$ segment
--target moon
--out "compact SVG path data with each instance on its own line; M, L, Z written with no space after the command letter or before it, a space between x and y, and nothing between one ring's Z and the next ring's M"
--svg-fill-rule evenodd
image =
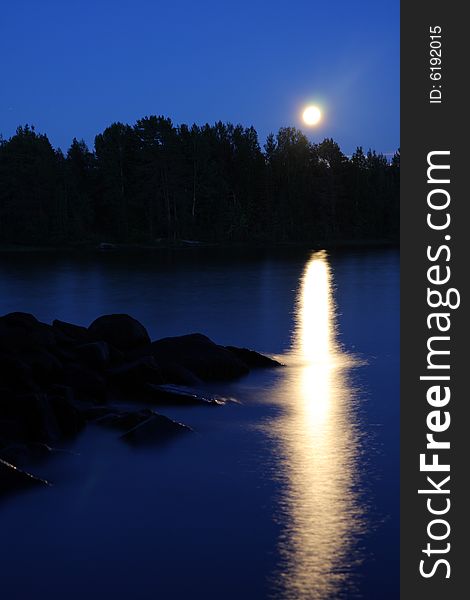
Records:
M322 115L321 111L318 106L310 105L305 108L302 115L304 123L309 126L315 126L320 122Z

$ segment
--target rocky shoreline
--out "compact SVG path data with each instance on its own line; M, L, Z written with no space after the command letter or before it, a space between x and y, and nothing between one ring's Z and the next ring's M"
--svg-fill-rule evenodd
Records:
M48 482L22 469L33 459L49 456L52 446L75 437L89 422L115 430L124 443L136 445L154 444L191 431L186 425L174 421L159 413L154 407L193 405L217 405L223 403L218 397L205 395L198 391L205 382L233 380L246 374L252 369L279 367L280 363L255 351L231 346L222 347L200 333L152 341L145 327L131 316L123 314L105 315L97 318L88 328L57 320L50 325L39 321L31 314L16 312L0 317L0 494L37 486L49 486ZM134 410L127 407L134 403L140 406ZM142 404L152 407L141 408Z

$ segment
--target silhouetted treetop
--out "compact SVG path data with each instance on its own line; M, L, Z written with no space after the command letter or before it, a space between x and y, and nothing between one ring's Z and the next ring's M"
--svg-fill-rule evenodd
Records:
M84 241L153 242L160 240L195 240L215 242L308 242L347 239L397 239L399 228L399 185L400 151L396 152L390 163L384 155L358 147L351 157L347 157L333 139L328 138L318 143L311 143L303 132L293 127L285 127L268 136L262 150L255 128L218 121L212 125L174 125L168 117L151 115L139 119L134 126L115 122L96 136L93 151L83 141L74 138L65 156L52 147L46 135L37 133L32 125L20 126L9 140L0 139L0 243L55 244Z

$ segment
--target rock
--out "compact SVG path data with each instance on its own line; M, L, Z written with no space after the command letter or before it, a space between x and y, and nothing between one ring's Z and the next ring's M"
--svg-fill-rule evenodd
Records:
M93 342L80 345L75 348L75 352L78 359L94 369L101 370L105 368L110 362L110 351L107 343L103 341L99 341L97 342Z
M113 314L102 316L98 318L89 326L88 330L93 339L97 341L102 339L123 352L127 352L150 343L150 338L147 331L144 326L135 319L126 314Z
M20 391L32 391L38 388L37 387L34 381L32 368L17 356L13 355L0 354L0 379L3 385L7 386L9 388ZM1 398L0 400L0 408L1 406Z
M30 466L32 462L39 462L49 457L53 454L65 451L56 449L46 444L33 442L29 443L13 443L4 448L0 452L0 457L7 462L21 468L26 465Z
M82 405L80 408L80 413L86 422L98 423L100 419L110 415L110 414L114 414L114 408L107 405Z
M141 445L165 441L189 428L149 409L130 411L107 405L108 398L127 402L144 401L158 405L184 406L189 405L213 406L225 402L216 396L203 394L199 391L203 381L228 380L245 375L251 367L279 367L278 362L249 349L219 346L202 334L171 337L152 342L144 326L125 313L100 316L87 328L57 320L51 326L40 322L31 314L17 312L0 317L0 454L3 458L0 468L0 487L6 481L3 489L46 483L12 466L50 453L50 445L75 435L90 421L122 432L122 439L130 444Z
M0 458L0 494L10 493L14 491L18 491L38 487L46 487L50 486L50 483L16 467L13 465Z
M152 415L122 435L121 439L134 446L142 446L152 444L167 442L176 435L183 433L190 432L190 428L180 423L174 421L162 415L152 413Z
M85 424L85 420L74 402L73 390L64 386L53 386L48 393L31 393L8 396L2 399L0 406L0 436L9 441L48 443L67 438L79 432Z
M30 329L35 327L39 325L40 323L37 318L33 315L29 313L19 312L13 312L5 315L0 318L1 321L7 323L11 326L15 326Z
M102 242L98 245L98 249L102 251L107 251L114 250L117 248L115 244L107 242Z
M61 362L54 354L43 348L39 347L26 352L22 353L22 357L31 369L34 380L42 384L48 384L60 380L62 376L62 370L63 370Z
M192 334L183 336L165 338L151 343L151 353L162 367L168 365L179 365L193 373L199 378L206 381L233 379L249 373L248 366L232 353L223 347L216 344L202 334Z
M11 353L22 352L36 348L48 348L56 344L56 340L52 326L50 326L39 322L34 316L27 313L10 313L0 317L0 351Z
M114 407L111 411L95 420L96 424L119 430L125 432L131 430L151 417L155 413L149 409L145 409L138 411L123 411L116 407Z
M69 386L65 385L58 384L54 384L48 387L48 393L53 396L58 396L63 398L71 405L77 405L77 399L73 388Z
M226 346L227 351L228 350L236 356L251 368L270 368L282 366L279 362L269 357L252 350L245 348L240 348L232 346Z
M145 356L109 370L109 374L111 381L129 390L137 391L141 389L148 383L154 383L159 384L164 382L162 374L155 360L152 356Z
M121 439L133 445L145 445L164 442L177 434L191 431L190 428L174 421L149 409L144 409L137 411L122 411L117 407L113 407L107 414L103 415L96 419L96 424L125 432L121 435Z
M24 439L24 428L18 418L10 416L4 415L0 418L0 448L9 445L16 440Z
M173 405L177 406L186 405L210 405L223 404L223 401L213 397L204 396L195 391L190 388L169 384L161 385L147 384L147 400L154 403L158 404Z
M15 396L10 396L2 400L2 411L3 419L11 420L15 430L14 436L8 436L23 442L46 442L60 438L60 430L48 398L46 394L42 393L28 393Z
M91 336L87 328L66 322L55 319L51 325L58 331L65 335L71 340L82 343L86 343L91 341Z
M201 379L188 369L175 363L164 363L159 365L160 371L162 375L164 383L174 384L197 387L203 383Z
M174 362L170 362L165 358L160 357L157 363L162 379L161 383L178 384L188 386L197 386L203 384L202 380L193 372L181 365ZM153 356L153 348L151 343L149 345L139 348L128 354L128 359L139 359L150 356L155 360Z
M64 384L74 389L78 394L79 400L89 400L101 402L106 401L107 391L106 381L103 376L95 372L86 366L75 363L70 363L64 367L63 380Z
M81 431L86 424L86 419L79 409L74 403L74 394L72 389L65 386L56 386L55 391L48 396L51 407L60 430L60 436L63 438L74 436Z

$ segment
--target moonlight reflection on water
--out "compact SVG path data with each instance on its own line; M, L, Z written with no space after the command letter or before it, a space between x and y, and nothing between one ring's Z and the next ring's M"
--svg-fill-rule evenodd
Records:
M208 390L241 400L219 409L186 407L165 410L165 414L194 428L194 434L167 446L137 453L104 430L87 429L70 447L74 455L61 454L34 467L34 472L56 483L52 488L14 497L0 506L2 597L80 600L92 596L122 600L147 600L150 595L178 600L199 596L207 600L354 600L396 600L399 596L399 253L395 250L367 250L309 254L303 250L243 253L236 249L196 248L146 254L7 254L0 260L1 314L21 309L48 323L55 318L87 325L100 314L129 312L147 326L152 339L201 331L222 345L245 346L280 356L286 368L251 373L247 378ZM363 368L344 348L353 353L356 347L368 365Z
M335 308L332 290L332 277L326 252L317 252L309 259L301 279L296 306L296 328L291 352L285 357L287 376L274 392L285 411L274 424L274 434L279 444L278 474L284 483L285 492L281 500L281 521L284 525L279 547L282 560L277 576L275 597L304 600L351 597L355 590L349 573L359 560L355 547L359 536L364 529L364 516L358 498L358 473L359 433L355 415L355 392L348 379L348 372L358 362L343 352L337 340Z

